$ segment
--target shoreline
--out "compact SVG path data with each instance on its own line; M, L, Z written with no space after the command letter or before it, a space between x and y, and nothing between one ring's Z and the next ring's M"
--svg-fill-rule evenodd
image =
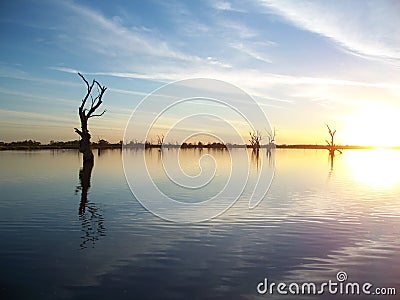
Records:
M71 145L69 146L43 145L0 145L0 151L13 150L79 150L78 146ZM127 145L123 146L120 144L111 144L103 146L92 145L92 149L95 150L120 149L124 148L133 149L137 149L144 148L142 149L155 148L161 148L161 145L135 145L131 146ZM279 145L275 145L275 149L289 149L312 150L319 150L317 149L329 150L329 147L325 145L291 144L290 145L284 144ZM179 145L170 145L166 144L168 145L163 145L163 148L197 149L219 149L219 150L235 148L246 148L251 149L251 146L247 145L227 145L224 147L214 147L205 145L201 147L194 145L190 147L182 147ZM393 150L400 150L400 146L369 146L347 145L339 145L334 148L340 150L367 150L379 148ZM261 145L260 149L269 149L268 145Z

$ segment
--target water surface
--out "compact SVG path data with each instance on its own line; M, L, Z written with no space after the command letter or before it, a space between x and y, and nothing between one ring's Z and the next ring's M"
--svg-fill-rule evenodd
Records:
M86 197L82 196L85 190L80 179L81 158L75 150L43 150L39 151L4 151L0 153L0 181L1 185L0 206L0 283L2 299L275 299L292 299L287 295L258 295L256 285L265 278L275 282L302 282L335 280L338 271L345 271L351 281L370 282L375 286L400 288L400 201L400 176L397 168L400 164L400 152L385 150L347 150L332 161L325 150L276 150L273 154L276 161L275 177L266 198L254 209L248 209L248 191L225 213L209 221L192 224L179 224L165 221L151 214L135 200L125 180L120 150L103 151L96 159ZM134 158L145 155L151 170L165 191L183 201L198 201L219 189L229 169L228 153L220 150L185 150L180 161L186 173L193 176L199 173L198 158L207 153L214 157L216 165L221 167L216 173L215 181L204 194L182 189L174 190L160 172L160 154L158 149L146 150L122 150ZM236 159L250 155L250 182L258 172L260 163L270 164L264 148L257 158L251 155L250 150L234 149L232 157ZM164 160L177 153L176 148L162 152ZM205 160L202 167L213 167L215 162ZM327 299L329 295L311 297L311 299Z

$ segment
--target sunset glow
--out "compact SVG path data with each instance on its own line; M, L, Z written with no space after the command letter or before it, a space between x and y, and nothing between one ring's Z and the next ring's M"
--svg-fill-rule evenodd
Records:
M378 103L372 104L366 103L364 107L348 116L346 123L345 131L343 133L343 143L351 145L371 146L380 147L385 147L400 146L400 135L396 133L400 132L400 123L399 119L400 113L398 107L391 106Z
M8 142L18 140L33 139L47 144L50 140L74 140L79 138L73 129L79 124L77 109L86 89L76 72L80 72L90 80L94 78L108 87L103 104L107 112L100 118L91 120L91 133L94 138L117 142L123 139L124 131L131 113L142 99L165 84L189 78L207 78L219 80L235 85L253 97L267 115L271 125L277 129L276 144L324 144L327 137L325 122L337 130L336 143L353 145L400 146L398 117L400 110L400 50L400 22L397 3L389 1L367 4L350 1L276 1L272 0L232 1L176 1L168 2L116 1L112 2L47 1L35 3L22 0L2 2L0 12L1 30L0 93L0 141ZM165 124L159 124L150 139L168 130L168 124L175 124L178 115L171 115ZM197 105L190 105L178 112L188 114L198 113ZM187 125L187 129L197 129L200 125L194 122ZM265 138L261 143L267 143L265 126L259 126ZM135 128L140 132L145 126L138 121ZM243 138L247 140L248 130L243 129ZM227 141L238 143L227 134ZM170 142L177 140L179 136L171 136ZM155 107L146 113L154 113Z
M377 149L372 150L349 151L344 155L344 159L349 170L350 175L353 179L361 184L371 187L378 188L390 188L400 183L400 174L398 171L398 167L400 163L400 154L397 150Z

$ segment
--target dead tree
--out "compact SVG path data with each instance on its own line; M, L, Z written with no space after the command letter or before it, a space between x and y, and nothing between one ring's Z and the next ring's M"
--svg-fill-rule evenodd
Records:
M160 135L162 136L157 135L157 144L160 146L162 146L164 142L164 134Z
M331 139L330 141L326 140L327 145L328 143L328 148L330 155L334 156L335 151L339 151L337 152L342 153L334 143L334 137L336 133L336 130L334 130L332 131L328 124L326 124L329 133L331 137Z
M76 133L78 133L81 138L79 144L79 150L83 155L83 164L94 164L94 158L91 147L91 136L88 129L88 121L91 117L100 116L104 114L106 110L99 114L95 114L96 110L99 108L102 103L102 98L107 88L105 86L101 86L99 82L93 79L91 85L80 72L78 74L86 84L87 90L85 97L82 100L81 104L79 108L79 114L81 125L81 130L74 128ZM93 96L94 91L92 90L96 87L97 92L97 96Z
M267 129L268 141L268 147L271 148L275 145L276 131L275 126L272 131L273 132L269 132Z
M260 132L257 130L258 131L250 132L249 131L250 137L249 141L252 148L255 149L259 149L260 147L260 141L262 140L262 136Z

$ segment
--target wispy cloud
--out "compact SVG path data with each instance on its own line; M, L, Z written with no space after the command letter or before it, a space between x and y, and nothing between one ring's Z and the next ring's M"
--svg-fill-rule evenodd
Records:
M72 2L63 2L62 6L67 10L69 17L60 22L58 40L60 47L66 48L70 51L75 51L76 55L82 56L86 53L93 53L89 59L93 60L96 54L107 59L99 59L99 65L113 70L134 70L143 73L158 73L162 68L165 73L173 73L177 67L196 69L209 67L214 69L218 68L222 69L231 68L232 64L214 55L210 47L203 47L205 39L210 38L209 34L210 26L192 17L190 13L182 4L177 9L182 13L171 20L177 24L176 32L173 38L168 35L164 35L156 30L151 30L143 26L130 26L124 25L122 20L116 17L109 18L97 10ZM228 20L218 25L221 31L238 32L243 37L255 37L257 33L243 24ZM198 51L201 55L195 54L195 48L190 45L192 39L198 39L199 46L204 48ZM184 36L176 35L180 31ZM142 79L149 79L145 75ZM215 45L216 49L221 46ZM138 74L135 78L139 78Z
M83 71L83 73L90 75L101 75L125 78L158 80L160 81L169 82L189 78L203 78L212 77L216 79L226 80L229 82L242 82L245 87L255 87L280 84L289 85L318 85L341 86L348 86L369 87L389 89L400 89L400 84L394 82L367 82L341 79L287 75L263 72L255 70L237 70L230 72L223 72L210 69L201 69L197 70L191 69L187 70L177 68L174 73L154 73L148 74L124 72L91 72ZM78 70L62 67L54 67L53 69L64 72L71 73L77 73Z
M400 20L399 16L400 10L400 3L396 1L311 1L304 0L302 1L296 1L256 0L263 6L267 8L269 12L273 11L299 27L319 34L333 40L349 51L357 55L361 55L373 58L380 58L393 60L399 64L400 56Z
M237 7L232 4L231 2L227 1L211 1L210 3L213 8L217 10L226 11L243 12L244 12L244 10Z
M220 20L218 25L227 29L230 34L240 38L243 39L248 39L257 37L259 34L258 30L255 29L248 26L242 22L236 21L238 20L226 19L222 19L224 20Z
M232 72L222 71L217 71L210 68L206 70L180 69L172 73L154 73L150 74L102 72L99 74L127 78L136 78L162 81L166 83L173 81L189 78L213 78L234 84L242 89L250 95L268 112L272 109L277 109L280 111L292 112L296 111L299 116L311 109L318 111L329 111L333 119L335 112L339 117L341 111L345 111L362 106L367 101L374 101L378 100L393 102L400 89L400 85L395 82L372 82L348 80L332 78L298 76L268 73L257 70L243 70L236 69ZM278 118L284 118L283 115Z
M128 56L132 57L136 54L148 56L154 65L145 69L138 67L139 72L86 72L92 75L107 75L119 77L165 81L177 80L186 78L214 76L243 83L243 79L252 75L250 86L254 85L277 84L313 84L334 85L369 86L387 88L398 88L398 84L386 83L373 83L345 80L292 76L265 73L260 70L256 71L235 68L235 74L224 69L234 68L232 64L222 62L211 56L201 58L173 48L168 43L148 34L148 30L132 29L123 26L120 21L109 19L92 9L73 3L69 2L64 4L80 19L85 20L86 24L79 24L80 29L78 33L94 51L100 51L112 56L122 55L121 61ZM283 15L299 26L319 33L334 39L348 48L361 53L372 55L379 55L393 58L398 55L397 51L390 42L384 47L373 43L374 37L378 38L380 32L387 34L387 28L381 25L375 30L376 34L369 38L365 31L365 24L358 19L346 23L344 19L351 19L347 14L349 8L344 5L330 9L330 4L312 3L306 6L293 2L289 2L284 5L274 1L260 0L266 6ZM243 42L232 42L227 45L240 51L255 59L269 63L273 61L258 49L267 47L259 47L252 42L244 41L257 37L260 33L246 25L230 19L224 19L219 22L219 26L236 33ZM389 10L384 6L379 17L372 18L372 23L382 19ZM170 64L160 60L168 58L181 61L179 63ZM59 70L76 73L77 70L60 67ZM229 2L222 2L217 5L229 8ZM371 15L373 11L367 10L367 16ZM329 17L322 17L329 10ZM348 30L341 29L348 26ZM361 43L364 39L367 43Z
M9 70L0 68L0 78L16 79L17 80L30 81L45 84L68 86L78 86L78 84L73 82L69 82L55 79L52 79L34 76L26 72L18 70L19 69L11 69ZM64 71L69 70L74 73L76 74L76 70L71 69L66 67ZM50 67L50 69L54 69L58 70L58 68L54 68ZM61 67L60 70L62 69Z
M55 100L54 97L49 96L41 95L25 92L14 90L4 88L0 87L0 94L4 94L21 97L26 101L28 101L32 99L40 100L40 102L45 103L45 102L50 103L58 102L56 103L59 104L61 102L69 104L76 100L58 97Z
M136 56L167 58L180 61L189 61L191 62L201 60L196 56L190 55L170 46L167 41L154 37L149 30L143 27L125 27L118 18L107 18L100 12L82 5L72 2L62 2L62 5L68 12L69 17L64 19L60 26L59 30L65 33L59 35L60 42L65 43L67 47L79 45L97 54L113 57L121 56L121 59L133 58Z
M210 4L216 9L221 10L232 10L232 6L230 2L226 1L214 1Z
M230 46L256 59L257 60L262 61L268 63L272 63L272 60L264 53L262 53L254 47L254 43L251 45L245 44L242 42L239 42L235 43L230 43ZM267 48L272 44L264 43L263 42L263 46L265 53Z
M64 117L57 115L58 116L53 116L49 114L41 113L37 113L29 111L20 111L12 110L0 109L0 114L2 121L13 120L11 121L26 120L36 122L40 122L40 124L49 124L52 122L72 124L78 123L76 119Z

